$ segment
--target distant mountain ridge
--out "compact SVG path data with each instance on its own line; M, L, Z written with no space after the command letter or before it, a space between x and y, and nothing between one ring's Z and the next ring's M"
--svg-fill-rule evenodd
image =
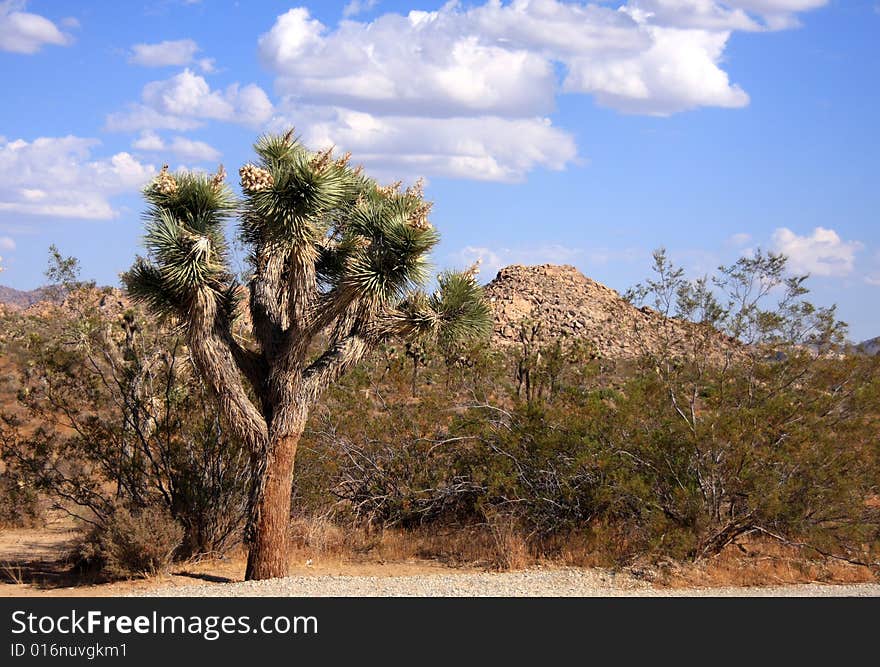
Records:
M865 354L872 356L880 354L880 336L863 341L856 346L859 351Z
M52 300L52 291L47 287L42 287L26 291L0 285L0 304L16 308L24 309L42 301Z

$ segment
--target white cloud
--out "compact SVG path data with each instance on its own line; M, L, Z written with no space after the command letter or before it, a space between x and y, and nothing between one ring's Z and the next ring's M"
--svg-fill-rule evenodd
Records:
M524 264L529 265L550 263L555 264L570 264L583 255L583 250L556 244L542 244L525 248L493 248L474 246L466 246L449 257L453 264L463 268L472 265L475 261L480 261L480 272L481 282L487 282L494 278L500 269L511 264Z
M150 152L160 152L167 151L182 159L198 162L218 161L221 155L219 151L207 143L180 136L174 137L170 143L166 142L156 133L149 131L144 131L139 138L131 144L134 149Z
M552 110L555 81L552 64L539 54L489 43L476 34L462 34L459 11L430 14L412 12L406 17L388 13L370 23L344 22L331 34L304 9L293 9L278 19L270 32L260 38L259 47L262 60L278 73L277 89L303 103L317 102L354 108L360 111L398 115L448 116L469 115L474 113L511 116L544 114Z
M143 164L126 152L120 152L108 158L91 159L91 151L99 142L93 139L68 136L39 138L29 142L19 139L14 141L0 140L0 212L68 218L107 219L115 217L116 213L110 202L110 198L121 193L138 191L155 173L153 165Z
M39 15L22 11L26 6L26 2L19 0L7 0L0 3L0 50L25 54L32 54L37 52L45 45L58 45L63 46L71 43L71 37L60 30L51 20Z
M630 11L644 15L657 25L718 30L743 30L747 31L788 29L798 25L797 13L816 9L827 4L829 0L725 0L721 2L714 0L631 0L628 4Z
M791 230L783 227L775 230L772 240L775 250L786 255L789 259L788 268L797 273L805 272L816 276L839 277L850 275L854 269L856 255L864 246L860 241L845 241L833 230L817 226L809 236L800 236Z
M389 12L367 21L350 19L369 3L350 2L344 20L334 27L327 27L300 6L281 14L257 43L261 60L276 74L275 87L281 97L279 121L293 122L306 136L315 136L355 152L355 157L395 167L420 164L425 173L515 181L536 167L562 168L577 157L572 137L548 122L560 94L592 95L598 104L629 113L664 115L701 107L737 108L748 104L749 96L723 69L725 50L733 31L779 28L795 24L797 13L823 5L825 0L634 0L582 5L552 0L488 0L480 6L449 2L436 11L410 11L406 16ZM528 158L513 159L514 146L520 143Z
M222 90L213 90L204 78L188 69L168 79L147 83L142 90L140 103L129 105L128 110L108 115L106 122L107 129L113 131L132 131L146 129L168 129L182 131L197 128L209 120L215 120L240 123L251 126L258 126L268 121L272 114L273 106L265 92L253 83L242 87L235 83Z
M559 170L576 157L574 138L540 118L511 119L496 117L450 118L438 119L409 116L379 116L338 108L303 108L288 111L290 119L299 122L305 144L318 148L337 145L353 152L355 160L370 168L370 173L390 181L407 174L425 174L481 180L518 181L529 171L538 166ZM285 123L283 115L277 122L281 125Z
M593 94L599 104L629 113L664 115L705 106L736 108L746 106L750 99L738 85L731 85L728 75L718 65L730 33L690 29L650 27L645 28L653 39L648 49L628 57L600 58L592 57L572 58L564 85L565 92Z
M137 150L148 151L160 151L166 149L166 144L159 135L151 131L148 130L141 133L140 137L132 143L132 147Z
M200 58L197 62L199 68L203 72L207 74L213 73L217 71L215 58Z
M731 235L725 242L725 245L740 248L747 246L752 241L752 237L749 233L742 232Z
M364 13L371 10L378 4L378 0L351 0L343 7L343 17L348 18Z
M2 236L4 237L0 237L0 249L10 250L14 250L16 247L16 243L12 238L7 236Z
M720 65L731 31L762 28L754 12L746 7L731 9L716 0L635 0L617 7L569 4L557 0L517 1L505 5L495 1L465 9L452 2L433 12L412 11L406 16L388 13L368 22L344 21L332 31L311 16L306 8L295 8L278 17L271 30L258 40L262 60L278 74L277 89L303 102L335 104L377 113L440 115L459 115L475 111L501 115L543 114L553 109L558 91L557 67L563 67L563 92L593 94L601 104L628 112L665 114L702 106L740 107L748 103L746 92L731 82ZM790 0L786 2L751 3L783 16L782 6L812 8L817 0Z
M179 40L170 40L152 44L142 43L133 45L131 54L128 61L133 64L149 67L182 66L192 63L196 54L199 50L197 43L191 39L183 39Z
M830 0L726 0L725 4L735 8L739 8L761 17L766 28L773 30L778 30L798 27L800 23L797 17L797 13L817 9L827 5Z

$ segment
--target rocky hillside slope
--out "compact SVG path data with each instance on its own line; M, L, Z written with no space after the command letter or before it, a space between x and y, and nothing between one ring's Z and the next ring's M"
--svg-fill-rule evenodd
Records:
M541 323L537 338L544 343L563 336L587 340L604 359L633 359L648 351L657 352L667 339L673 352L682 351L697 332L696 325L676 320L666 320L657 312L647 307L637 308L622 298L618 292L583 275L574 266L545 264L537 266L511 265L500 270L495 278L485 288L494 311L495 323L493 342L499 346L518 343L523 319ZM712 346L719 351L737 344L716 332L711 332L718 344Z

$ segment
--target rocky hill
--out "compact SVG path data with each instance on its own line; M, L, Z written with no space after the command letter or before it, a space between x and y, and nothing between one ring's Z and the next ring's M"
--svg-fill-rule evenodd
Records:
M687 339L696 332L696 325L676 320L666 320L658 313L648 307L637 308L622 298L618 292L583 275L574 266L545 264L537 266L511 265L500 270L495 278L485 288L495 314L494 343L502 346L518 343L521 322L525 319L541 323L537 338L545 343L561 336L576 337L588 341L602 357L610 359L632 359L659 348L667 334L662 332L665 325L673 351L683 350ZM717 351L737 344L719 333L712 333L717 339Z

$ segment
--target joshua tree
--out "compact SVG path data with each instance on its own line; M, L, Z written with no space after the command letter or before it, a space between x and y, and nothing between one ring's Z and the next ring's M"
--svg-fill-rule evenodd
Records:
M260 137L255 147L258 160L239 169L244 200L238 203L226 184L222 166L215 175L168 172L167 167L146 187L146 246L149 258L139 258L123 279L131 296L146 303L156 315L173 318L183 329L194 365L215 394L223 417L251 451L252 488L245 539L249 549L246 577L254 580L287 574L287 532L295 454L310 409L321 393L379 343L392 337L414 340L440 334L467 338L485 334L490 326L489 309L472 272L440 274L438 289L430 295L418 290L428 276L427 255L440 238L427 219L431 205L424 200L420 183L401 192L399 184L383 187L348 164L349 155L334 160L331 150L311 153L290 133ZM224 225L237 215L240 241L249 249L247 291L238 284L230 268ZM232 326L239 312L238 300L246 292L253 336L234 337Z

